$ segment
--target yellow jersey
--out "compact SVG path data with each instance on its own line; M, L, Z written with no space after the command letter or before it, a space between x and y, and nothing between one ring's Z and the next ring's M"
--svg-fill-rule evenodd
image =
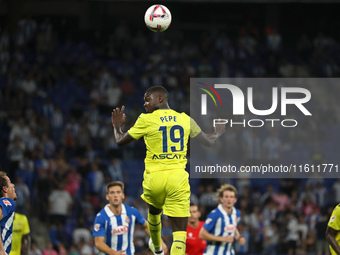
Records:
M336 242L340 245L340 204L338 204L334 209L328 223L328 226L337 231L338 231L336 238ZM331 254L333 254L335 255L336 253L331 246L329 246L330 248Z
M189 137L196 137L201 131L200 127L196 124L194 120L184 113L179 113L171 109L158 109L151 113L141 114L138 118L134 126L129 129L128 133L132 138L137 139L144 137L144 141L146 145L145 171L150 172L174 169L185 169L187 161L187 145Z
M22 236L30 233L30 229L27 218L24 214L15 213L13 224L12 239L12 246L11 250L10 255L20 255L21 253Z

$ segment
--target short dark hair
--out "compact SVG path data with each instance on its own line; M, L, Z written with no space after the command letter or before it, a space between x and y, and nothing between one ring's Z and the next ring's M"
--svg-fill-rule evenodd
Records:
M4 192L3 188L6 187L8 187L8 183L6 178L4 177L8 175L5 172L1 171L0 172L0 198L4 197Z
M190 206L195 206L199 207L200 206L196 203L190 202Z
M200 204L196 203L190 203L190 208L192 206L196 206L198 211L201 211L201 207Z
M124 183L120 181L115 181L108 183L106 187L106 194L110 193L109 192L109 189L112 187L117 186L121 187L123 194L124 192Z
M148 89L147 90L145 93L156 93L154 92L161 94L164 98L168 99L169 94L167 90L162 86L154 86Z

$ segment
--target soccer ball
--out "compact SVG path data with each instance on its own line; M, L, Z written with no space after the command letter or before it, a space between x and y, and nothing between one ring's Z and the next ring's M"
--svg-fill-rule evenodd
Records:
M155 32L162 32L166 30L170 25L172 18L171 14L168 8L163 5L157 4L159 5L153 5L147 9L147 10L144 17L146 26L152 31Z

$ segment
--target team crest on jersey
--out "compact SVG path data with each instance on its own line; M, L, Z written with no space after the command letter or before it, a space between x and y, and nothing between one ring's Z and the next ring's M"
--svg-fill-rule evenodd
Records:
M126 216L125 222L128 223L130 223L130 220L128 216Z
M112 234L117 235L122 235L126 233L128 233L129 229L129 227L127 226L121 225L119 226L118 226L112 229Z
M232 224L228 224L230 225L226 225L224 229L224 232L229 233L234 233L236 229L236 225Z
M11 206L13 204L9 203L11 202L7 200L3 200L4 205L9 206L7 205Z
M205 224L208 224L213 221L212 220L211 218L207 218L205 222Z
M100 227L100 224L95 224L94 226L94 230L97 231L99 231Z
M334 222L334 221L336 218L336 216L332 216L330 220L330 222Z

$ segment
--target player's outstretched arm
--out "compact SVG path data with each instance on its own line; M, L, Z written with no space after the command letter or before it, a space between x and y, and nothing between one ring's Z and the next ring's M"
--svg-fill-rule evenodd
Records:
M111 121L112 123L114 135L116 142L119 146L122 146L127 144L134 140L126 131L125 133L121 130L121 126L125 123L126 116L124 112L125 108L123 105L121 109L117 107L118 108L113 109L111 117Z
M220 136L224 133L226 128L225 125L226 124L216 124L215 128L214 129L214 133L210 134L207 134L202 131L194 138L196 139L202 144L206 146L212 146Z
M98 236L94 238L95 240L95 245L98 250L106 254L113 255L122 255L126 254L125 251L116 251L110 248L105 242L105 238L101 236Z
M340 254L340 249L339 245L336 240L336 237L338 233L338 231L337 231L332 228L328 226L326 232L326 238L330 245L336 253L336 254Z
M203 227L202 227L199 234L199 238L203 240L210 241L223 242L232 243L234 240L233 236L230 235L226 236L216 236L212 234L211 234Z

